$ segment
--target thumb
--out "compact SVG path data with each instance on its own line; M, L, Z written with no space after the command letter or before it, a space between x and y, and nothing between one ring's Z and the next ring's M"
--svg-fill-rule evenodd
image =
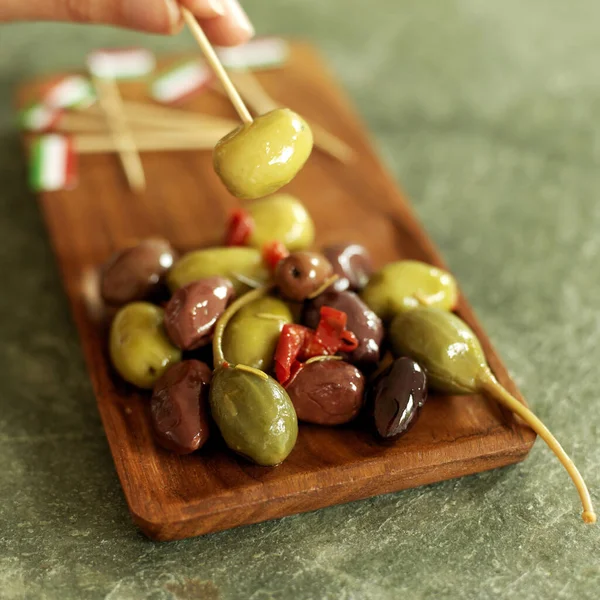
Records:
M83 23L109 24L155 33L170 33L179 28L181 15L178 3L174 0L6 0L0 0L0 22L21 20L32 21L38 20L59 21L69 21ZM207 16L217 16L210 14L210 6L207 1Z

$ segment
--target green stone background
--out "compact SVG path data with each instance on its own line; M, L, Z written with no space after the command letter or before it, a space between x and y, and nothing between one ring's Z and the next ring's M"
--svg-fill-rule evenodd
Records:
M600 530L580 523L578 502L566 474L540 442L524 465L178 543L151 544L131 524L107 447L57 271L34 199L28 192L10 99L15 84L32 74L80 65L86 50L111 43L147 43L159 49L191 47L190 37L164 41L110 30L50 25L0 26L0 441L0 597L4 599L178 599L265 600L271 598L391 599L402 598L597 598L600 587ZM353 98L377 140L384 159L413 200L418 213L443 252L530 403L568 448L600 499L598 390L599 386L600 276L599 138L600 100L600 5L597 1L379 0L256 0L246 2L260 32L302 35L317 43Z

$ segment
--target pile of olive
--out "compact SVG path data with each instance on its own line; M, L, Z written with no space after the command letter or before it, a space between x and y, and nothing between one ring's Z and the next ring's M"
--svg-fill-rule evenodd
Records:
M382 442L396 440L416 423L427 398L428 388L447 394L485 393L521 417L545 440L567 469L580 494L587 523L596 518L584 481L564 451L537 417L502 387L491 372L475 334L453 311L459 302L456 280L445 270L414 260L400 260L375 270L367 249L357 244L335 244L312 252L315 226L299 200L282 194L255 201L233 215L225 237L227 246L196 250L179 257L165 240L148 240L113 257L102 271L101 292L106 304L119 307L110 330L110 355L114 368L128 383L151 390L150 415L155 438L162 447L181 454L198 451L216 428L230 450L260 465L275 466L287 458L296 443L299 421L324 426L339 426L354 420L367 425Z

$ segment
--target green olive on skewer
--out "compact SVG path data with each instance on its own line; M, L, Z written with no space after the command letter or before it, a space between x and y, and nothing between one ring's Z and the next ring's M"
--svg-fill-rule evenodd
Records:
M277 191L292 180L303 166L310 155L313 145L313 136L308 124L296 113L286 108L274 110L258 117L252 122L242 124L219 141L213 150L213 163L215 171L229 191L236 197L246 200L261 198Z

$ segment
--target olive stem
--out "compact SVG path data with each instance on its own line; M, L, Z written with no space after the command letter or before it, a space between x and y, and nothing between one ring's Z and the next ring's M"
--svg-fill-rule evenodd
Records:
M596 514L593 507L589 491L584 480L576 466L550 431L536 415L513 396L500 384L491 372L487 371L477 379L481 390L520 417L543 439L565 468L572 480L579 494L583 508L582 517L585 523L591 524L596 522Z
M430 300L424 293L420 292L416 292L413 296L413 298L420 304L418 305L424 306L426 307L431 305L432 303Z
M320 362L330 360L334 360L334 361L338 360L342 360L342 356L330 355L322 355L318 356L315 356L308 359L304 364L307 365L316 362Z
M325 291L334 283L339 279L339 275L335 274L324 281L324 283L315 291L306 298L309 300L311 300L322 294Z
M394 358L390 351L387 351L380 361L376 369L369 377L369 381L371 382L373 381L394 362Z
M213 358L215 367L222 366L227 362L224 356L222 345L222 339L226 326L237 311L253 301L262 297L269 293L273 286L267 285L248 292L233 302L223 313L218 320L215 329L213 340Z
M257 289L263 285L263 283L246 276L242 274L232 272L230 275L232 277L251 288Z

